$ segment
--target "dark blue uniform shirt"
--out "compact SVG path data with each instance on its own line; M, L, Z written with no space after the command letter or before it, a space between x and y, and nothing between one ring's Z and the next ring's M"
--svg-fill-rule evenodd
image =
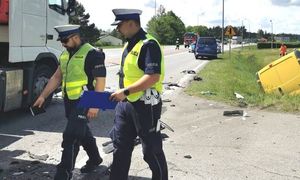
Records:
M161 61L161 52L160 47L157 42L153 40L150 40L144 44L141 49L138 61L138 67L147 74L151 75L152 74L160 74L161 72L161 65L160 67ZM147 33L141 28L132 38L128 39L128 43L127 47L124 51L122 57L121 67L120 74L120 80L119 84L120 88L124 88L123 79L123 68L125 59L127 55L140 40L144 40L147 39L146 36Z

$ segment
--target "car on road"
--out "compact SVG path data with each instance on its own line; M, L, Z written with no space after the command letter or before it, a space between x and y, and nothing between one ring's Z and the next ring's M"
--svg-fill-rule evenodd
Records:
M191 43L193 44L190 44L189 48L189 52L194 53L195 51L195 49L196 43Z
M216 59L217 57L217 46L218 46L215 38L213 37L199 37L196 43L195 51L194 54L196 59L204 57Z
M218 39L216 39L217 45L217 53L221 53L221 41Z
M186 32L183 37L184 45L185 48L189 47L187 48L189 48L191 44L196 42L197 38L198 37L196 33L192 32Z

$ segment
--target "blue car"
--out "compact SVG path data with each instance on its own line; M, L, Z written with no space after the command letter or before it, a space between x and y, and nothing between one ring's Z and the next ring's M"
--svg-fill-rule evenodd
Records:
M199 37L196 43L195 51L194 54L196 59L204 57L216 59L217 57L217 46L218 46L215 38L213 37Z

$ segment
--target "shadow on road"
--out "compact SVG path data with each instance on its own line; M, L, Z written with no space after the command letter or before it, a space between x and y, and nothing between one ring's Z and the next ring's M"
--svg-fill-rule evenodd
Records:
M65 117L65 113L64 109L63 100L61 99L55 98L51 104L46 110L46 113L33 117L27 108L25 109L8 112L0 115L0 135L9 136L24 136L33 134L32 131L54 132L58 133L62 133L65 127L67 120ZM93 132L96 137L108 137L108 134L113 124L114 115L114 111L110 110L104 111L99 111L99 115L96 119L90 120L89 126L90 126ZM1 141L0 147L3 146L3 141Z
M46 164L40 161L28 161L17 159L16 157L26 152L22 151L1 151L0 154L0 161L3 162L10 162L10 164L3 165L7 167L4 167L0 162L0 179L11 180L29 179L32 180L49 179L53 179L54 174L55 170L55 166L51 164Z
M6 150L0 152L0 175L0 179L7 180L30 180L53 179L56 171L56 166L52 164L48 164L43 161L37 161L39 160L32 161L28 161L15 158L26 152L23 151L4 151ZM109 180L109 174L108 167L100 165L95 172L87 174L81 174L79 169L75 169L73 172L73 176L72 180ZM150 178L139 177L133 176L129 176L128 180L150 180ZM10 164L2 164L1 162L10 162Z

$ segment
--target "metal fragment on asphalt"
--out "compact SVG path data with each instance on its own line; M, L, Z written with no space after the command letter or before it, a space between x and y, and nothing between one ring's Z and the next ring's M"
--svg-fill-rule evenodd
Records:
M11 175L15 176L18 176L24 174L24 172L16 172Z

